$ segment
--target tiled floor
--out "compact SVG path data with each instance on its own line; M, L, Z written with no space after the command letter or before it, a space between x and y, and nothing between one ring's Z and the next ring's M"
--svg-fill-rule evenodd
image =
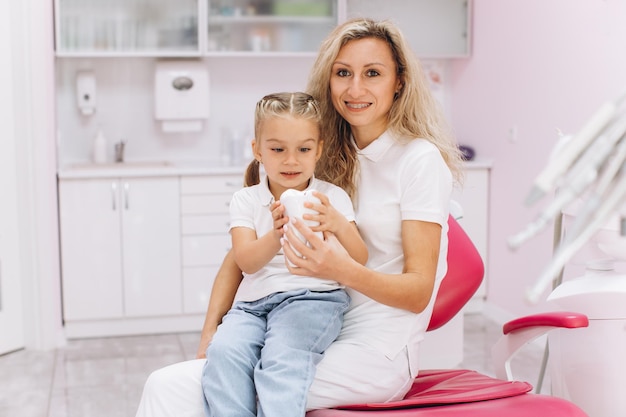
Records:
M151 371L165 365L194 357L199 339L199 333L185 334L75 340L68 342L67 346L52 352L19 351L0 357L0 417L134 417L144 381ZM490 349L501 334L499 326L480 315L466 315L465 320L465 360L461 367L492 374L489 358ZM543 351L540 347L531 345L512 363L516 378L536 383Z

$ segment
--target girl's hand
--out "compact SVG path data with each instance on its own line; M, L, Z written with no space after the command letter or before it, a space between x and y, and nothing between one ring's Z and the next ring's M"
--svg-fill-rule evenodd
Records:
M270 205L270 209L273 221L273 228L275 237L279 240L283 237L283 226L287 223L289 219L284 215L285 209L283 205L278 201L276 201Z
M345 217L331 205L329 199L325 194L315 191L313 195L320 199L321 204L316 204L309 202L305 202L304 206L318 212L318 214L304 214L303 219L319 222L319 225L311 228L312 231L317 232L331 232L337 234L342 228L346 227L349 223Z
M320 239L304 222L294 219L285 226L285 238L281 240L285 256L292 264L286 262L289 271L295 275L310 276L342 282L342 277L351 275L355 270L355 265L360 266L357 262L352 259L346 250L332 232L324 232L324 240ZM304 237L308 241L309 245L304 244L294 233L294 229L298 230ZM303 255L298 256L295 251Z

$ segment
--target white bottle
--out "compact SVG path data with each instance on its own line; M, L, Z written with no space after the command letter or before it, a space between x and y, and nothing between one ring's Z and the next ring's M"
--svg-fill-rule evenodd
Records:
M103 164L107 162L107 142L105 138L101 129L99 129L93 141L92 148L92 159L94 163L99 164Z

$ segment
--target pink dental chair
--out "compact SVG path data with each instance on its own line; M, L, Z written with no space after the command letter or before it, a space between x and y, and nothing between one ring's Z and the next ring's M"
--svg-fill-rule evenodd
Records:
M307 417L516 417L588 417L579 407L565 400L555 397L530 393L532 386L525 382L492 378L470 370L457 369L453 370L422 370L403 400L386 403L351 404L335 409L309 411ZM483 262L472 242L457 222L451 216L448 222L449 226L448 271L439 289L428 330L433 330L442 326L455 316L472 296L481 283L484 272ZM529 340L528 334L539 335L553 328L570 328L585 327L589 324L586 316L573 313L554 312L530 316L512 321L504 326L504 337L498 344L500 348L497 358L502 359L507 346L511 354ZM498 370L509 365L497 364Z

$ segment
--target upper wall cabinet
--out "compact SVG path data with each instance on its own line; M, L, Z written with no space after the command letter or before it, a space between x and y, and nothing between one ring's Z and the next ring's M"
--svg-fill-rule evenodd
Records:
M84 56L209 56L305 54L315 54L321 42L338 21L338 0L112 0L105 2L101 0L56 0L56 54L61 57Z
M379 20L388 19L393 21L399 25L412 48L420 58L448 58L467 57L470 53L470 20L471 0L384 0L347 0L347 18L358 17L369 17Z
M196 0L55 0L55 28L56 52L58 56L121 56L126 55L139 56L200 55L199 16L201 2Z
M338 21L337 0L209 0L207 50L208 55L256 54L261 53L283 54L316 53L322 41Z
M363 16L379 19L391 19L399 24L413 48L420 57L429 58L463 57L469 54L469 0L199 0L60 0L55 0L56 54L61 57L84 56L147 56L162 57L288 55L315 55L321 42L336 24L352 17Z

